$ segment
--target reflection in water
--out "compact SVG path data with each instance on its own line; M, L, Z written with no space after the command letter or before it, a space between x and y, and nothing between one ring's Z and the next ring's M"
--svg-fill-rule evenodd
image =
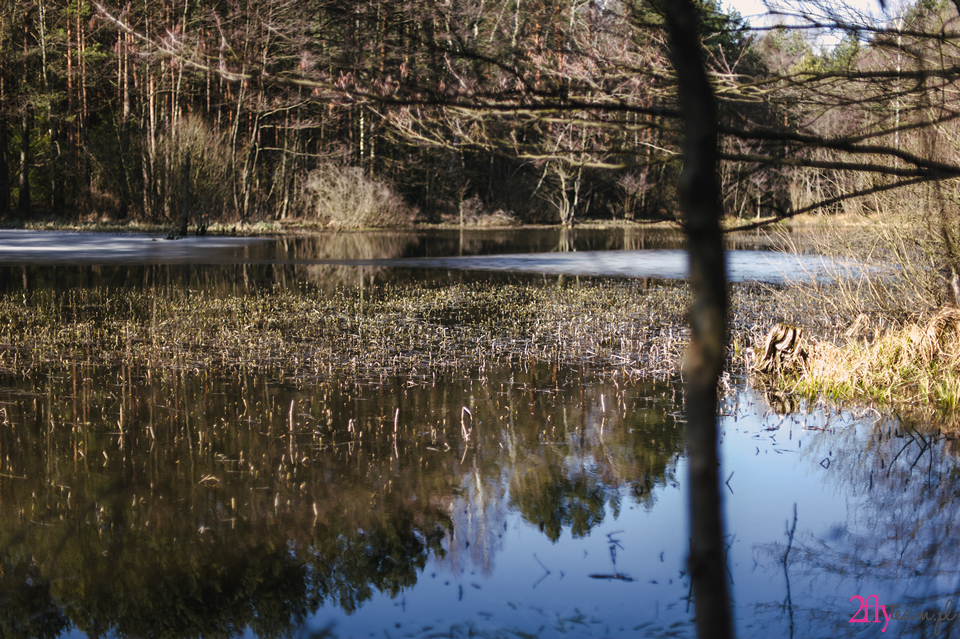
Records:
M566 529L579 537L620 507L620 487L627 487L645 503L675 473L675 457L683 448L681 431L665 413L671 391L657 400L654 386L622 389L595 384L578 373L544 368L524 372L488 371L480 379L446 380L431 389L411 387L399 378L376 390L327 384L307 388L279 387L260 377L213 378L204 373L173 373L164 378L139 378L135 370L78 367L27 380L3 379L0 486L1 546L0 602L3 636L54 636L70 625L92 635L145 636L162 627L166 636L228 636L250 628L259 636L287 635L323 605L354 611L377 592L393 596L415 587L429 558L452 572L464 567L493 571L507 512L516 511L554 540Z
M438 378L434 386L394 377L375 389L330 380L298 386L240 374L220 378L199 370L147 375L134 369L80 366L1 381L0 404L0 637L55 637L73 629L91 636L286 636L330 625L342 636L364 635L400 625L411 636L429 636L438 628L461 632L508 628L537 635L560 624L568 636L633 636L635 627L659 635L692 632L685 577L683 428L676 420L678 386L665 383L622 385L551 365L526 369L490 368L462 377ZM954 441L888 420L877 422L817 411L778 416L754 393L734 391L721 406L731 565L740 636L816 636L856 634L849 597L870 594L903 610L940 610L958 591L955 494L960 480ZM924 623L893 621L898 637L931 635Z
M676 249L683 248L683 235L675 231L634 226L610 229L443 229L408 231L335 232L274 238L218 238L214 236L171 241L132 235L19 231L0 231L0 293L48 289L63 291L78 287L98 287L132 289L158 286L194 289L221 294L254 291L275 286L289 287L305 280L324 287L357 286L387 281L423 279L422 272L400 271L381 265L308 264L320 260L383 260L548 252ZM740 235L728 239L730 249L769 247L765 235Z
M594 377L580 368L557 365L459 367L444 375L377 376L375 387L358 385L330 372L283 383L197 360L175 371L158 367L37 364L28 374L0 376L0 637L117 636L214 637L303 635L332 625L338 636L494 636L502 629L510 636L691 636L692 630L685 565L685 461L679 385ZM956 440L908 424L817 409L799 413L787 397L766 403L758 393L733 388L720 407L730 567L740 637L878 635L880 625L851 624L853 595L875 595L881 604L914 614L941 609L960 594ZM423 278L423 271L390 272L374 267L264 263L260 264L100 266L22 266L0 268L0 291L143 288L156 297L200 289L210 296L297 286L312 278L318 289L343 281L356 288L387 277ZM271 243L270 259L406 258L510 252L516 232L471 234L326 236ZM520 251L664 248L630 235L578 233L527 238ZM931 623L896 619L887 629L899 636L933 636ZM91 323L110 314L93 302L80 310ZM492 303L487 319L506 335L510 330ZM445 321L467 323L456 306ZM15 358L16 331L3 353ZM79 361L97 362L97 350Z
M955 608L960 594L960 542L955 531L960 518L960 506L954 497L960 490L960 467L957 462L956 440L931 429L875 418L872 425L858 425L820 434L804 455L808 464L819 466L832 489L847 495L848 520L820 531L814 513L799 514L797 532L787 553L788 539L758 546L758 558L770 567L787 556L785 580L807 595L789 609L804 634L815 628L821 637L849 630L849 620L857 611L857 601L849 602L849 597L875 595L892 616L888 630L895 635L935 636L935 623L903 618L908 612L918 617L926 612L939 620L946 637L958 626L955 618L939 618L946 605ZM757 609L758 616L775 612L765 604Z

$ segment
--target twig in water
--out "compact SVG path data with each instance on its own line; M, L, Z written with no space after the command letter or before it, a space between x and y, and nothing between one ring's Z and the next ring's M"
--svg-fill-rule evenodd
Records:
M472 413L466 406L463 406L461 413L461 428L463 437L466 442L469 442L470 437L472 433L473 422ZM466 425L466 420L465 415L470 415L471 427L468 429Z
M785 575L787 595L786 601L790 622L790 637L792 639L793 635L794 625L793 618L792 601L788 571L788 560L794 538L797 522L797 506L794 502L793 511L793 522L787 532L788 538L788 544L782 560Z
M534 583L532 588L534 589L545 579L551 574L552 574L550 570L546 568L546 567L537 557L535 553L532 555L539 565L544 569L545 573L543 576Z

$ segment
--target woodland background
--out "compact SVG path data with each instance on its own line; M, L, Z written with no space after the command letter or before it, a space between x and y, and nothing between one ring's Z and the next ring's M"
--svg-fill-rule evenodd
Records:
M570 223L584 219L676 219L681 136L676 84L658 4L591 0L450 0L441 2L297 0L165 1L96 4L88 0L0 0L0 220L119 220L174 224L180 217L185 169L189 166L195 223L305 220L336 227L373 227L444 221L472 224ZM740 219L781 218L801 212L872 214L937 197L941 210L955 199L943 178L954 178L958 136L953 91L957 73L957 11L950 2L927 0L900 7L888 25L825 5L784 16L781 26L754 29L710 0L695 2L720 109L723 207L726 216ZM835 46L817 45L825 30L840 40ZM936 192L916 186L937 182Z

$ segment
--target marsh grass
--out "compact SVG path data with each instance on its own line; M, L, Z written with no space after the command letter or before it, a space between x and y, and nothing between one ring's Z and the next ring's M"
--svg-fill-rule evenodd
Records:
M881 408L916 418L935 419L941 424L960 424L960 309L946 307L927 320L911 322L877 331L872 339L864 337L852 337L844 343L838 344L830 340L819 340L809 345L810 355L805 371L781 380L782 385L811 399L823 397L840 401L870 402Z
M266 373L281 379L351 378L363 383L400 375L426 383L442 372L483 369L486 364L526 365L541 362L586 366L616 375L663 378L677 377L688 337L685 314L689 303L689 289L682 284L647 285L634 281L598 282L583 283L510 284L482 283L429 286L417 284L389 285L361 291L343 288L328 294L308 285L251 296L230 294L217 296L194 292L148 292L89 289L60 293L45 291L0 297L0 371L19 373L74 364L127 365L146 370L236 369ZM745 289L734 294L735 308L740 310L729 355L735 369L753 332L767 323L761 319L741 316L765 312L756 291Z
M944 266L942 242L930 228L919 224L914 215L891 213L884 222L851 227L840 222L827 222L799 233L777 232L770 238L775 247L787 252L816 254L839 259L836 271L786 289L785 304L801 306L806 314L812 312L832 319L865 317L876 323L882 319L884 323L904 324L928 318L951 299Z
M934 226L914 212L891 212L879 220L853 228L832 222L803 232L801 242L784 233L773 238L783 250L812 252L843 259L846 271L806 284L796 284L782 288L774 295L787 321L807 328L809 359L805 371L784 378L772 384L781 392L796 392L807 399L865 403L940 426L960 423L960 310L948 305L952 296L948 284L944 242Z

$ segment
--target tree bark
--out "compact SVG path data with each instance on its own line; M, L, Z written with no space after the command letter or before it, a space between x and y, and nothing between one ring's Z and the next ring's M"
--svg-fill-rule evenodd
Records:
M667 22L672 62L678 78L684 129L683 168L678 185L678 195L687 235L693 303L690 315L692 337L684 362L687 458L689 470L690 555L688 561L692 584L698 637L724 639L733 635L725 551L718 460L717 403L719 378L722 372L726 339L726 268L720 223L722 212L717 168L718 162L717 112L703 57L696 10L691 0L666 0L660 4Z

